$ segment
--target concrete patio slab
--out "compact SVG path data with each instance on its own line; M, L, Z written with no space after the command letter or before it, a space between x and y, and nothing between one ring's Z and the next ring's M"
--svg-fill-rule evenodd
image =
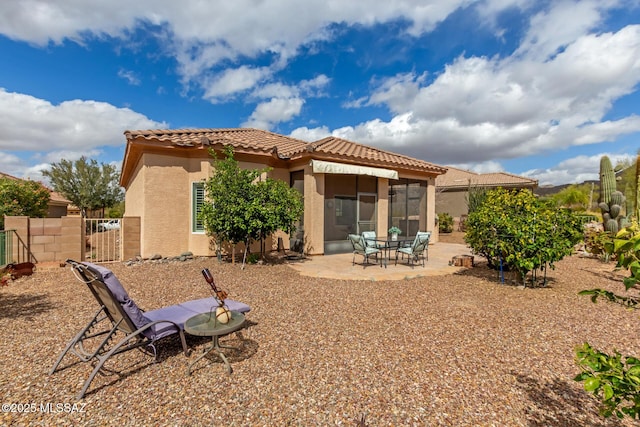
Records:
M356 254L356 264L352 265L353 253L309 257L301 261L289 264L289 266L305 276L347 280L368 280L372 281L389 280L401 280L419 277L451 274L465 268L450 266L449 264L454 256L463 255L471 255L470 248L463 244L445 243L439 242L429 246L429 258L424 267L420 264L412 267L400 261L396 266L393 252L387 268L374 264L362 266L362 256Z

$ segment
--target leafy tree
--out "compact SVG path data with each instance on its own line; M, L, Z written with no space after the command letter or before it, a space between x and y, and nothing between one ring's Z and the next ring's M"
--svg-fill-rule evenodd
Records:
M467 229L465 239L474 251L487 259L490 267L495 268L501 265L506 269L516 271L525 284L528 272L534 272L533 281L535 280L535 271L549 266L553 269L554 263L571 253L575 244L582 239L581 225L569 211L552 207L540 201L528 190L505 190L501 188L487 192L485 201L469 216L466 225Z
M591 184L586 184L578 185L574 184L565 188L551 196L551 200L559 207L567 208L573 211L584 211L588 209L591 189Z
M268 172L268 168L259 170L241 169L234 157L233 147L229 146L224 150L224 159L218 159L214 150L210 151L214 159L214 175L205 182L206 195L210 203L203 204L201 216L205 229L209 235L213 236L218 244L229 242L233 245L243 241L246 249L253 240L263 240L278 230L282 230L289 233L295 231L295 224L302 215L303 207L301 196L297 191L281 181L271 179L259 180L262 174Z
M123 192L118 183L119 175L115 166L102 163L98 165L97 161L92 159L87 160L84 156L74 162L64 159L57 163L53 163L50 170L42 172L44 176L49 178L54 190L61 194L79 208L84 217L87 210L103 209L112 207L123 200Z
M45 217L47 213L50 199L50 192L40 183L28 180L18 180L7 178L0 178L0 229L4 229L4 216L16 216Z
M584 382L585 390L595 395L601 402L600 413L607 418L614 414L620 418L628 416L634 419L640 419L640 358L629 356L624 356L614 350L612 355L599 351L586 343L576 349L576 361L582 372L575 377L576 381ZM630 226L621 230L607 246L609 251L616 255L618 260L617 267L626 269L631 274L623 280L628 295L619 295L603 289L595 289L580 291L580 295L589 295L594 303L601 297L610 302L621 304L630 309L638 309L640 301L637 285L640 281L640 228L636 221Z

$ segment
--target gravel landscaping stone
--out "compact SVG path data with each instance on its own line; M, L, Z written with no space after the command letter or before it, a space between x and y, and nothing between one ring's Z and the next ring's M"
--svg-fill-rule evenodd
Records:
M549 270L547 288L522 288L500 284L495 273L482 264L455 274L394 281L348 281L303 277L286 265L235 265L199 258L163 263L109 264L138 305L146 310L211 295L199 271L208 266L217 282L232 298L251 305L247 328L220 341L240 349L226 352L235 372L228 376L221 361L212 356L197 364L191 376L186 376L187 365L211 340L187 335L188 344L194 350L190 358L185 357L176 338L159 343L159 364L138 350L115 356L110 366L115 373L97 376L84 400L74 400L92 367L68 355L62 365L69 367L49 376L48 372L67 342L84 326L98 308L86 287L76 280L68 268L38 269L33 276L21 278L0 289L0 367L1 425L148 426L354 426L364 417L368 426L599 426L634 425L631 421L605 420L597 414L597 401L572 379L579 372L574 362L574 347L586 341L603 350L638 355L638 316L617 305L590 302L589 298L576 295L580 290L599 287L622 292L622 273L614 271L614 264L575 255L558 263L555 270ZM29 413L11 412L6 404L29 405Z

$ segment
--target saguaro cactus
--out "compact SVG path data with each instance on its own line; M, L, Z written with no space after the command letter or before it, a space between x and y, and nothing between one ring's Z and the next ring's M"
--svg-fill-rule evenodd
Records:
M609 204L611 195L616 189L616 184L615 173L612 165L610 160L608 156L602 156L600 160L600 193L601 191L600 203L604 203Z
M603 213L603 217L604 229L612 234L616 234L618 230L625 227L627 221L625 216L621 215L623 206L625 202L625 198L621 191L614 191L610 196L608 203L602 202L598 205Z

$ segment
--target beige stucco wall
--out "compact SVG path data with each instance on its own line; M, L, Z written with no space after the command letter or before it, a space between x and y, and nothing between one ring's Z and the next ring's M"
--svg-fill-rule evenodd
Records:
M443 191L439 190L437 194L436 209L436 213L447 213L454 218L458 218L462 215L468 213L467 190L453 190Z
M311 166L307 165L304 170L304 228L305 252L310 255L315 255L324 254L324 206L325 178L325 174L313 174Z
M385 178L378 178L377 182L378 192L377 198L378 202L377 211L376 235L382 237L387 236L388 228L388 220L389 202L388 198L389 188L389 179Z
M191 223L192 213L192 183L209 179L213 170L210 158L185 158L144 153L126 193L126 209L125 216L136 216L142 219L140 233L140 252L143 257L149 257L155 254L166 256L174 256L189 250L196 256L215 256L215 250L208 235L203 232L193 232ZM289 182L289 172L284 169L273 169L270 173L271 177ZM262 169L265 165L249 162L239 162L240 168ZM260 247L258 242L251 246L251 252L258 252ZM268 249L273 247L276 243L270 239L265 243ZM244 250L241 244L237 246L236 251ZM287 244L289 239L283 239Z
M204 233L192 233L192 183L201 181L210 177L212 173L211 158L186 158L144 153L126 192L126 208L125 217L141 217L140 240L140 252L143 257L149 257L155 254L166 256L174 256L186 251L191 251L197 256L215 256L215 249L211 245L210 238ZM305 252L311 255L324 254L324 216L325 174L313 174L311 166L307 164L304 168L304 228ZM421 216L420 229L434 232L432 241L437 241L437 231L435 227L436 209L435 194L435 178L427 179L426 210ZM389 180L380 178L378 184L377 234L383 236L387 234ZM276 168L269 172L270 177L289 183L289 170ZM277 249L277 237L282 237L286 248L289 243L289 236L280 233L265 244L267 249ZM239 162L240 168L262 169L265 165L249 162ZM424 176L401 175L400 178L411 178L425 180ZM260 251L257 242L252 248L252 252ZM242 245L238 245L237 251L243 250Z

